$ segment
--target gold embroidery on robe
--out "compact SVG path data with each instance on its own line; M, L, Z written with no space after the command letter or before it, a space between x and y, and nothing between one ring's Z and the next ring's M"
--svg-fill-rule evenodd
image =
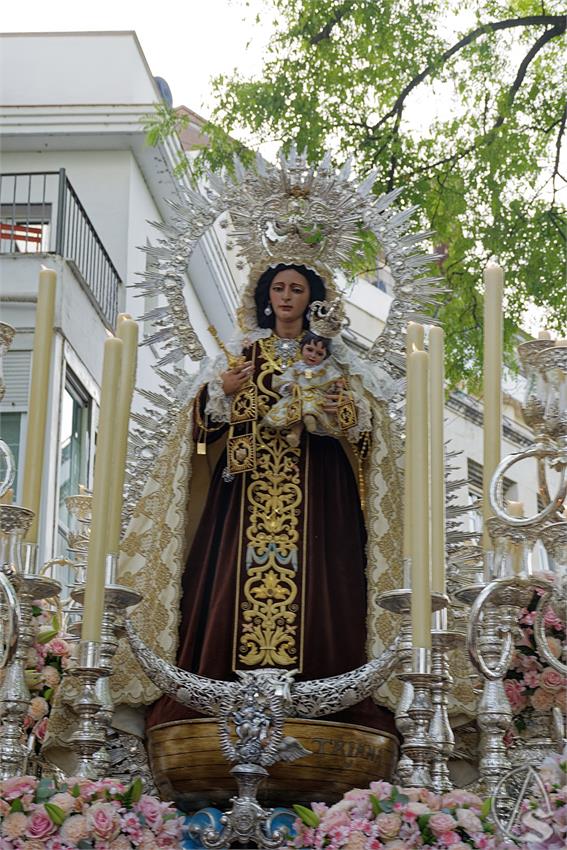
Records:
M303 523L304 495L300 472L301 449L289 446L279 433L264 426L259 426L257 441L256 469L246 475L242 520L244 525L237 585L238 600L233 655L234 667L283 666L302 667L303 598L306 562L298 547ZM284 368L274 358L273 351L267 351L260 342L261 367L257 378L259 415L263 416L269 408L270 399L280 398L266 383L267 377Z

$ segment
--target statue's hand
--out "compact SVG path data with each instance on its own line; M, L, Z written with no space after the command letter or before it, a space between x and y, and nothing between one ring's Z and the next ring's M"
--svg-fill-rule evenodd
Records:
M253 368L253 364L249 361L241 365L236 366L220 374L224 393L228 396L235 393L242 389L252 374Z
M339 401L344 401L347 399L354 400L353 394L349 391L341 390L338 392L330 390L325 393L325 401L323 405L323 410L327 413L336 415Z

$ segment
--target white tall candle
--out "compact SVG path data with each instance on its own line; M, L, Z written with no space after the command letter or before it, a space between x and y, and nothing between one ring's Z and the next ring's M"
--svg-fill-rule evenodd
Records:
M491 551L493 547L485 522L492 514L489 501L489 489L492 476L501 459L502 405L502 364L503 318L502 306L503 298L504 272L496 263L489 263L484 271L484 338L483 383L484 418L483 441L483 545L485 552Z
M22 505L33 511L35 516L27 535L27 540L32 543L36 543L38 538L38 522L41 500L41 491L45 444L45 435L49 390L49 384L51 364L57 276L54 270L45 269L40 272L36 310L32 365L28 409L28 418L22 494Z
M413 416L409 394L406 391L406 433L405 454L403 524L403 555L406 559L410 554L410 536L411 516L410 509L411 475L410 453L411 435L409 424ZM416 350L424 350L424 326L418 323L409 322L407 327L406 346L406 373L407 375L410 354Z
M115 405L120 375L123 344L122 339L112 338L105 341L98 435L95 458L91 532L89 543L87 563L87 574L81 640L100 641L104 604L105 562L107 553L108 535L109 488L114 460L113 444L114 440Z
M441 328L432 327L429 334L430 398L430 424L431 502L431 591L445 594L445 464L444 441L444 333Z
M431 648L430 554L429 545L429 501L428 422L428 353L421 351L415 351L408 357L408 398L411 398L412 419L408 426L411 431L411 451L410 462L412 486L410 496L410 514L411 518L410 537L411 579L412 601L411 609L412 629L412 638L414 647Z
M121 523L129 421L136 376L138 336L138 324L133 320L123 317L117 324L117 337L122 340L124 344L115 419L114 458L110 493L108 553L118 554L120 541Z

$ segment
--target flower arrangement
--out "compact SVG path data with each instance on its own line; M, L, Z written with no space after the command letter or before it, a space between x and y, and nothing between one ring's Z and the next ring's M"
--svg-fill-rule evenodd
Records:
M97 848L101 850L156 850L160 848L179 848L184 818L172 806L142 792L142 782L138 778L128 787L109 779L93 781L80 778L59 784L50 779L38 780L31 775L0 781L0 850L60 850Z
M538 772L541 783L536 793L532 792L530 796L521 803L516 823L512 831L521 847L527 850L564 850L567 846L567 747L562 754L555 753L545 758Z
M311 808L293 806L299 817L295 824L296 834L288 846L294 848L307 848L333 850L414 850L421 847L431 850L495 850L500 846L495 827L489 818L490 800L484 802L477 796L465 790L456 790L440 796L422 788L401 789L384 781L372 782L368 789L357 789L347 792L341 801L330 807L320 803L312 803Z
M510 667L505 677L504 687L513 712L515 729L518 734L527 730L535 713L550 711L555 705L565 712L566 707L565 692L567 685L567 679L546 663L539 655L535 641L533 626L535 619L539 594L535 593L527 608L521 611L518 622L522 633L520 641L516 641L514 653ZM565 624L550 606L546 611L544 619L550 650L555 657L560 658L566 638Z
M64 673L71 662L71 646L65 635L60 633L60 618L44 602L33 605L35 640L29 651L25 675L31 698L24 724L24 728L33 743L33 751L39 753L46 735L48 720L55 695Z

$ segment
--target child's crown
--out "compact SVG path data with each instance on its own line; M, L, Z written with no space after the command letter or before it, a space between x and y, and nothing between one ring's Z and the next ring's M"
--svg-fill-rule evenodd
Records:
M349 325L349 321L344 312L344 305L339 297L331 302L327 301L315 301L311 303L310 308L311 315L309 324L312 332L322 337L329 338L338 335L342 329Z

